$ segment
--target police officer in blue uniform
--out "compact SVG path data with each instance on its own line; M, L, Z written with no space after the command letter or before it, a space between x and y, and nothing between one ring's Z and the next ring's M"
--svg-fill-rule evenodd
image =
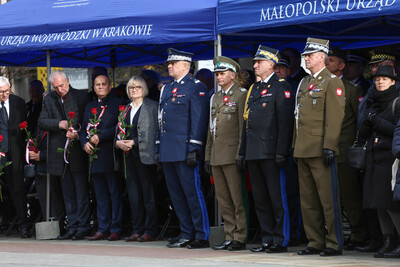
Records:
M201 188L201 184L199 172L199 158L204 154L202 145L205 145L208 122L209 100L208 91L205 85L191 76L189 72L193 54L169 48L167 61L169 75L175 79L163 87L161 91L159 110L159 130L156 142L156 153L163 168L169 193L180 224L182 235L178 241L166 245L171 248L177 247L198 248L209 247L209 224L205 201Z
M287 204L284 167L286 163L292 136L293 124L294 99L289 83L278 77L274 71L275 64L279 61L278 51L272 48L260 46L254 58L254 64L255 74L262 79L250 87L247 96L244 113L245 126L243 128L241 146L239 152L239 158L245 159L248 165L255 207L261 229L262 242L260 246L250 249L254 252L260 252L275 253L286 252L290 234Z

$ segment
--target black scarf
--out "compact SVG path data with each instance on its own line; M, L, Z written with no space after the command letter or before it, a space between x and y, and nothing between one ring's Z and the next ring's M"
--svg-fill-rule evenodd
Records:
M378 113L380 113L385 110L394 99L399 96L399 93L398 93L395 85L391 85L388 89L383 91L378 91L374 86L374 88L371 95L372 104L372 108Z

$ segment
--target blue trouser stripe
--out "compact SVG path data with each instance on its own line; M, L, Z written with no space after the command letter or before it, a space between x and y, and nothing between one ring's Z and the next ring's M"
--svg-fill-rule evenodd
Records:
M282 203L284 211L283 222L283 229L284 241L282 245L282 246L286 247L290 239L290 220L288 204L287 199L286 184L286 180L285 169L281 167L280 172L280 177L281 191Z
M334 161L331 165L331 176L332 186L333 202L334 206L335 222L335 232L339 245L339 250L342 250L343 241L342 239L341 222L340 218L341 218L340 214L339 201L337 197L338 195L338 182L336 166L336 160L334 160Z
M197 162L197 165L194 170L195 184L196 190L198 197L199 203L201 208L203 223L203 230L205 234L205 236L204 240L208 240L209 236L209 230L210 232L209 226L209 222L207 210L204 198L204 196L200 188L201 186L201 182L199 172L199 162Z

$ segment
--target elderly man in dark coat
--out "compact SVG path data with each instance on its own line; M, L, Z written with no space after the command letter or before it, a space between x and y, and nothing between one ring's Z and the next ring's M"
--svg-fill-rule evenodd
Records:
M85 106L90 100L86 92L74 89L70 87L69 80L64 72L56 71L51 74L50 79L53 86L54 90L44 98L43 103L42 111L39 118L39 128L44 131L47 131L49 140L47 171L57 179L61 179L61 183L68 221L69 231L57 239L67 239L80 240L86 235L89 230L89 218L90 214L89 205L89 189L87 179L87 157L81 147L77 144L72 145L69 150L69 156L59 152L57 152L57 148L64 148L68 139L69 141L78 139L78 133L83 116ZM68 127L69 112L74 112L73 126Z
M26 121L26 114L25 103L23 99L15 95L11 94L10 84L8 79L1 76L0 79L0 100L1 104L0 109L0 134L2 135L3 139L0 144L1 150L6 156L0 156L2 164L4 165L6 161L12 161L12 164L4 168L5 174L2 180L8 184L11 199L15 208L17 224L20 228L21 238L27 238L31 236L27 229L26 212L26 207L27 207L24 188L24 177L23 173L25 136L24 132L20 130L19 125L21 122Z
M118 120L119 109L119 105L123 105L125 101L119 98L114 94L110 93L111 89L110 79L107 76L102 75L95 77L94 84L94 90L98 99L91 102L86 106L82 128L80 132L80 141L82 146L88 155L96 153L98 159L94 159L89 167L96 195L97 207L98 231L91 236L86 236L85 239L90 240L97 240L106 239L113 241L120 239L122 212L122 200L119 181L114 171L113 144L115 131ZM101 121L97 124L90 123L90 119L94 118L94 113L99 120ZM89 134L93 128L97 129L97 133L93 134ZM98 151L93 152L96 146Z

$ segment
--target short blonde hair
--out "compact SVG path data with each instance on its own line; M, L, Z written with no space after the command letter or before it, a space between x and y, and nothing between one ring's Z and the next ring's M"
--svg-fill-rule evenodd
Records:
M130 87L134 84L142 87L143 93L143 97L145 97L149 94L147 85L145 81L142 77L138 76L135 76L131 77L127 84L126 88L126 92L129 98L130 94L129 93L129 87Z

